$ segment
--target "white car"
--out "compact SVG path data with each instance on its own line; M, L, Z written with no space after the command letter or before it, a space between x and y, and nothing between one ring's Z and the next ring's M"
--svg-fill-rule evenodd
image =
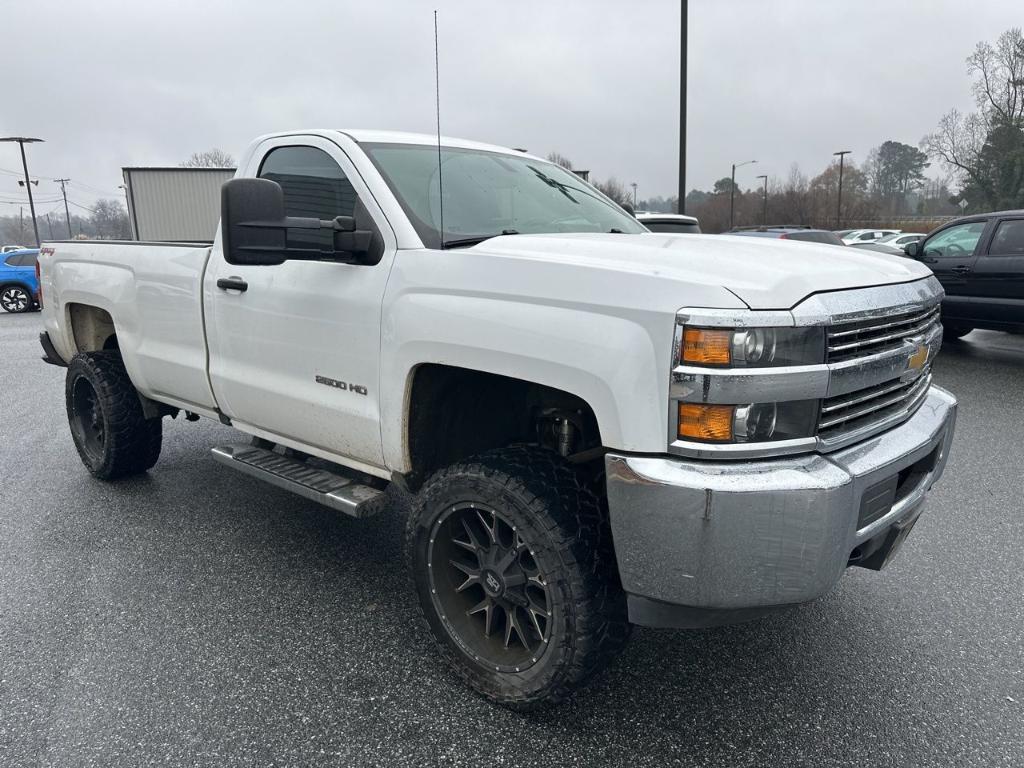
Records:
M217 462L355 518L381 510L389 483L413 495L404 544L420 607L441 655L471 687L498 703L521 706L561 700L614 657L627 638L628 623L689 629L744 620L829 593L850 564L879 570L890 561L923 510L927 493L943 472L953 436L957 400L931 382L930 365L939 347L941 286L928 268L916 261L777 239L652 234L608 198L566 169L522 152L463 140L387 131L300 130L257 138L221 192L221 226L212 244L79 242L44 243L40 258L45 360L67 368L64 386L71 438L88 472L104 481L147 472L160 457L164 416L208 417L252 439L213 449ZM169 493L180 459L155 469L162 481L125 486L131 494ZM180 489L180 504L194 504L204 488ZM232 503L220 478L210 502Z
M700 234L701 232L698 219L691 216L679 214L640 212L637 212L636 219L652 232L676 234Z
M844 243L848 245L856 243L870 242L874 242L886 236L896 234L900 234L900 230L890 229L858 229L848 233L841 238Z
M912 242L917 242L927 236L925 233L915 233L902 232L888 235L874 241L875 243L890 246L902 251L905 246Z

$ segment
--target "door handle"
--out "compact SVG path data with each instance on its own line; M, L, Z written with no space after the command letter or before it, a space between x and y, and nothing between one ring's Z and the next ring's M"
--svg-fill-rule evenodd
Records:
M248 286L247 282L241 278L233 276L228 278L221 278L217 280L216 284L218 288L225 291L234 290L241 292L245 292L247 290Z
M953 267L951 271L961 275L965 275L971 271L971 267L967 265L957 265L959 266Z

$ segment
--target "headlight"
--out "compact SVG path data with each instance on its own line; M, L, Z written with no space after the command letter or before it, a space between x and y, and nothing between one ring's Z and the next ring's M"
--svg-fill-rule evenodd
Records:
M814 434L818 410L818 400L804 400L776 403L756 403L732 405L678 402L677 435L678 440L718 443L765 442L808 437Z
M678 364L715 367L770 367L818 364L824 362L824 329L820 327L793 327L732 329L706 328L687 326L684 330L678 354Z

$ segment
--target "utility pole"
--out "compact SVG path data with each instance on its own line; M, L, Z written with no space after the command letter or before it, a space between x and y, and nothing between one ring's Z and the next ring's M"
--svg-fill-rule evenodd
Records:
M730 191L730 210L729 227L731 231L734 226L734 208L735 186L735 172L737 168L748 164L752 164L757 162L755 159L737 164L733 164L732 167Z
M40 241L31 186L31 181L28 170L24 145L27 143L41 143L42 139L27 137L0 137L0 142L17 142L20 148L25 178L25 185L28 195L36 243L36 247L40 247Z
M688 42L688 0L681 0L680 57L680 86L679 151L678 193L677 206L677 211L680 215L685 213L686 183L686 149L687 127L687 74Z
M50 218L50 214L49 212L45 214L45 218L46 218L49 235L48 239L53 241L53 235L52 222Z
M768 175L760 175L755 178L762 179L764 183L763 190L763 208L762 225L767 226L767 197Z
M634 181L631 185L633 192L633 206L635 211L637 204L637 190L638 184Z
M842 187L843 176L844 156L853 152L849 150L845 150L833 153L834 156L840 156L839 167L838 191L837 200L837 212L836 229L841 230L841 209Z
M62 192L66 215L66 219L68 234L68 239L72 239L71 223L65 185L71 181L67 178L60 178L58 179L54 179L55 182L60 184Z

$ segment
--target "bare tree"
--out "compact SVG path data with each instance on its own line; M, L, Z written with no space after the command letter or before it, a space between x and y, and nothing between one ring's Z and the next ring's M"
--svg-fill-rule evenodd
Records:
M942 117L936 131L922 139L921 146L928 154L941 160L963 186L972 188L972 193L985 198L984 205L995 207L1005 198L1011 205L1023 195L1016 174L1005 174L1006 167L1015 165L1014 159L1024 150L1024 36L1019 28L1011 28L1000 35L995 46L979 41L973 54L967 58L967 73L975 78L972 88L978 110L970 114L964 114L954 109Z
M603 182L595 182L594 186L605 195L620 205L628 204L632 206L632 194L625 185L612 177Z
M101 238L130 239L131 233L127 212L119 201L107 199L101 199L96 202L91 218L91 224L97 236Z
M548 154L546 159L550 162L560 166L570 171L573 169L572 160L557 152L552 152Z
M235 160L231 155L217 148L212 149L202 152L193 153L188 159L180 164L181 167L198 168L231 168L235 167Z
M1024 120L1024 37L1020 27L1006 30L998 39L995 47L986 42L978 43L975 52L967 58L968 74L976 77L973 87L976 102L990 125L997 124L1020 126Z

